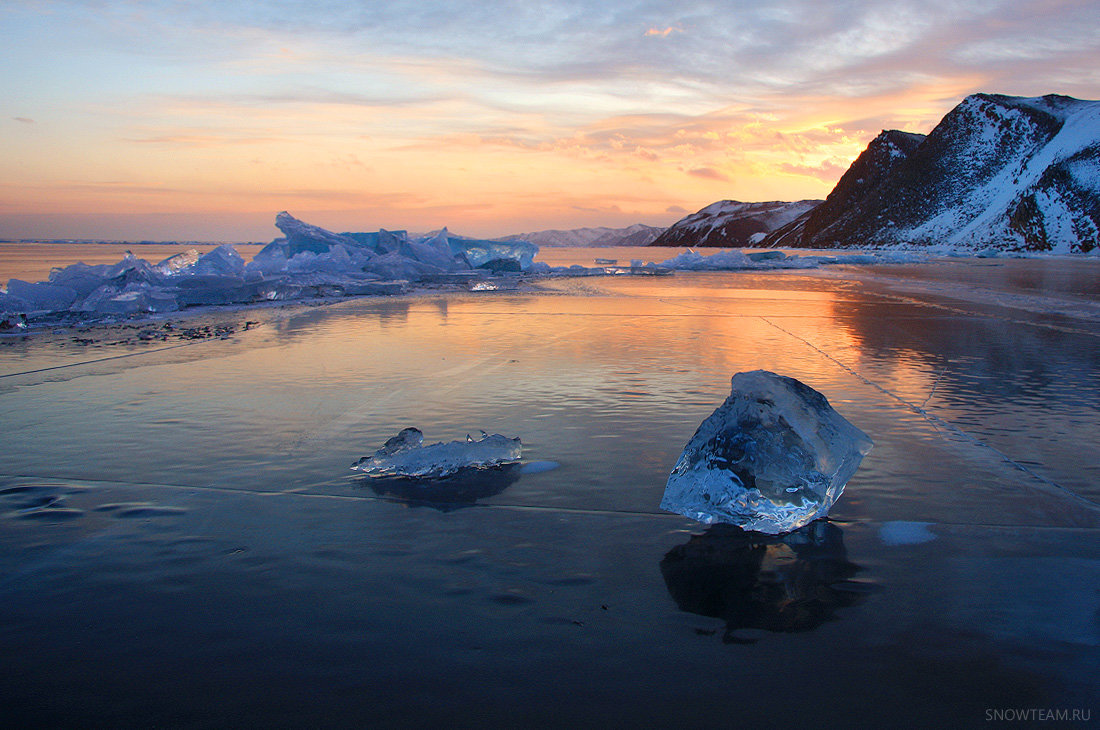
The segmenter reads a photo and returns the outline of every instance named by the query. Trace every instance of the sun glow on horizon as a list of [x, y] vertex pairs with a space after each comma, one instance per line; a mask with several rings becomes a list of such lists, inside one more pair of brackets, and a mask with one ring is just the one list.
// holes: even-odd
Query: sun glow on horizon
[[[184, 2], [142, 12], [75, 1], [16, 4], [0, 11], [0, 26], [11, 41], [0, 56], [16, 72], [0, 82], [11, 116], [0, 120], [0, 237], [93, 237], [194, 238], [194, 231], [217, 219], [230, 228], [225, 237], [263, 240], [275, 211], [286, 209], [350, 228], [452, 229], [475, 236], [590, 225], [667, 224], [718, 199], [761, 200], [822, 198], [871, 138], [886, 127], [926, 132], [967, 93], [1003, 84], [1019, 61], [999, 53], [984, 67], [973, 56], [982, 44], [955, 43], [968, 62], [907, 65], [927, 43], [945, 44], [946, 25], [926, 19], [898, 34], [883, 26], [881, 12], [869, 4], [850, 19], [825, 15], [821, 27], [801, 26], [798, 1], [766, 12], [716, 2], [668, 19], [640, 14], [630, 28], [621, 23], [634, 3], [580, 4], [541, 13], [479, 11], [473, 5], [422, 15], [413, 4], [351, 5], [325, 23], [313, 23], [306, 5], [233, 2], [203, 15]], [[1070, 41], [1073, 14], [1069, 8], [1050, 24]], [[1033, 79], [1012, 79], [1024, 93], [1075, 90], [1032, 88]], [[729, 30], [714, 20], [736, 16], [744, 32]], [[997, 33], [1021, 32], [1010, 15]], [[1099, 80], [1084, 76], [1082, 91], [1096, 90]], [[857, 30], [871, 35], [856, 45], [847, 42]], [[1071, 54], [1051, 51], [1053, 64]]]

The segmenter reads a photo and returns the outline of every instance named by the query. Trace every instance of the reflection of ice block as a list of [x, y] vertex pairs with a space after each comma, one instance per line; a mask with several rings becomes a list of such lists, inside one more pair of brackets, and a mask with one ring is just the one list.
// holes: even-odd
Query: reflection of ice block
[[405, 428], [396, 436], [391, 438], [373, 455], [362, 458], [350, 468], [362, 471], [371, 476], [384, 477], [397, 476], [439, 478], [470, 468], [487, 468], [520, 461], [523, 446], [519, 438], [509, 438], [498, 434], [488, 435], [483, 432], [482, 439], [475, 440], [468, 436], [465, 441], [455, 441], [424, 446], [422, 433], [417, 428]]
[[703, 422], [685, 448], [668, 479], [661, 507], [708, 524], [719, 522], [735, 524], [747, 529], [776, 535], [793, 530], [826, 515], [873, 442], [834, 410], [823, 395], [794, 379], [762, 370], [736, 374], [731, 381], [731, 396]]
[[819, 520], [786, 535], [776, 536], [744, 531], [729, 525], [719, 524], [671, 549], [660, 562], [660, 569], [670, 594], [681, 610], [725, 620], [727, 625], [722, 640], [726, 643], [753, 643], [756, 631], [783, 632], [810, 631], [835, 618], [836, 609], [858, 604], [874, 589], [873, 585], [852, 580], [861, 568], [849, 560], [843, 541], [843, 531], [833, 524]]

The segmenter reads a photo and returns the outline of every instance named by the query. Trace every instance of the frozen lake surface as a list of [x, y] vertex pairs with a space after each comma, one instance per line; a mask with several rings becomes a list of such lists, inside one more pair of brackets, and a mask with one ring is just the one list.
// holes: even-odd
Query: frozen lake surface
[[[1100, 671], [1100, 261], [1054, 259], [943, 262], [836, 270], [548, 280], [535, 293], [430, 294], [248, 309], [0, 339], [0, 664], [0, 710], [13, 726], [149, 727], [582, 726], [980, 726], [999, 708], [1099, 709], [1095, 687]], [[826, 521], [785, 539], [753, 539], [658, 510], [668, 472], [697, 426], [728, 394], [732, 374], [757, 368], [792, 376], [815, 388], [876, 443]], [[428, 443], [485, 431], [522, 437], [527, 468], [506, 468], [448, 486], [370, 481], [347, 468], [405, 426], [419, 427]], [[166, 340], [138, 335], [202, 326], [221, 336]]]

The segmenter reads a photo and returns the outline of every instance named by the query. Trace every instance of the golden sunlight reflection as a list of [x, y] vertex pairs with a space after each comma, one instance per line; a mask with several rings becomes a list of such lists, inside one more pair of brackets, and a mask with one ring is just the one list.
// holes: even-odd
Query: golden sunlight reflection
[[[610, 409], [623, 408], [622, 397], [647, 397], [655, 404], [688, 400], [715, 406], [728, 392], [730, 375], [741, 370], [762, 368], [796, 373], [810, 381], [832, 375], [836, 365], [793, 340], [770, 322], [778, 306], [784, 319], [815, 317], [838, 296], [828, 290], [806, 291], [751, 288], [762, 283], [747, 276], [744, 287], [693, 286], [687, 276], [674, 288], [652, 288], [643, 281], [602, 280], [586, 291], [584, 279], [552, 283], [565, 296], [472, 295], [351, 303], [338, 306], [350, 316], [326, 319], [323, 336], [312, 338], [302, 366], [312, 372], [318, 363], [356, 363], [366, 369], [325, 370], [327, 379], [359, 383], [376, 392], [391, 392], [405, 373], [433, 372], [441, 387], [431, 395], [433, 410], [443, 411], [475, 393], [490, 393], [495, 401], [525, 402], [565, 392], [580, 398], [586, 393]], [[837, 342], [850, 340], [851, 335], [835, 323], [816, 319], [820, 335]], [[691, 365], [669, 366], [668, 353], [679, 352], [677, 362]], [[385, 373], [385, 385], [368, 377], [371, 371]]]

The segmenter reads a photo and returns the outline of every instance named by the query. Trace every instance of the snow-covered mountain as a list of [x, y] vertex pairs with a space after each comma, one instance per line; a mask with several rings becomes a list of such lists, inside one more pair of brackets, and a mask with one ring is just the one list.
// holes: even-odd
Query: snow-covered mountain
[[646, 246], [666, 229], [642, 224], [635, 224], [628, 227], [615, 229], [606, 227], [584, 228], [565, 230], [550, 230], [510, 235], [497, 240], [508, 241], [521, 240], [530, 242], [542, 247], [599, 247], [622, 246]]
[[1056, 95], [1030, 98], [977, 94], [967, 97], [926, 136], [892, 130], [881, 133], [854, 162], [821, 206], [767, 237], [764, 245], [814, 248], [943, 246], [964, 249], [992, 248], [1023, 251], [1086, 252], [1100, 246], [1100, 103]]
[[730, 200], [724, 200], [712, 204], [676, 222], [650, 244], [654, 246], [743, 247], [757, 244], [766, 234], [792, 221], [820, 204], [821, 200], [805, 200], [794, 202], [761, 202], [749, 203]]

